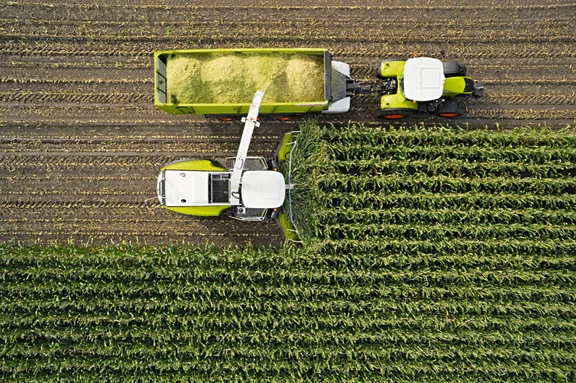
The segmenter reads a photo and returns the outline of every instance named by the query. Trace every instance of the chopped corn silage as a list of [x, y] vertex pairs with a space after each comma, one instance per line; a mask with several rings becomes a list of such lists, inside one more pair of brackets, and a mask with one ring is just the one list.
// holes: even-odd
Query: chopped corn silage
[[177, 54], [167, 58], [167, 79], [168, 100], [173, 103], [195, 104], [250, 103], [256, 91], [260, 90], [266, 92], [262, 103], [303, 102], [324, 101], [324, 73], [323, 56], [274, 54]]

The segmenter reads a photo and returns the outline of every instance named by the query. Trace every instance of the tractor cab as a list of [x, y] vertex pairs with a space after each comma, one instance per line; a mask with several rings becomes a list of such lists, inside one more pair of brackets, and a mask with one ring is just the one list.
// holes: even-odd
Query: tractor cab
[[438, 99], [442, 97], [445, 78], [444, 75], [442, 62], [438, 59], [422, 57], [418, 57], [407, 60], [404, 67], [402, 78], [400, 82], [402, 91], [406, 99], [413, 101], [420, 102], [430, 101]]
[[263, 171], [246, 171], [243, 176], [242, 181], [241, 188], [242, 204], [247, 208], [278, 208], [283, 204], [285, 195], [286, 187], [284, 178], [282, 174], [276, 171]]

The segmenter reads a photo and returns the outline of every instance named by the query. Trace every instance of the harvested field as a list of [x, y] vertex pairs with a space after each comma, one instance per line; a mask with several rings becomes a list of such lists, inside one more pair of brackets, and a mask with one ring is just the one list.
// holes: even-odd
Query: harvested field
[[[487, 97], [468, 101], [468, 115], [458, 121], [472, 126], [509, 127], [544, 124], [557, 129], [575, 123], [576, 45], [573, 29], [576, 5], [572, 0], [544, 1], [432, 1], [410, 4], [394, 0], [384, 6], [373, 0], [338, 2], [262, 1], [253, 6], [231, 1], [126, 1], [110, 0], [75, 3], [58, 0], [26, 1], [0, 3], [4, 27], [0, 29], [0, 192], [0, 239], [79, 241], [137, 240], [153, 244], [214, 241], [222, 246], [251, 239], [255, 244], [278, 244], [281, 238], [275, 225], [256, 225], [220, 220], [198, 220], [155, 209], [155, 176], [161, 164], [182, 157], [234, 156], [241, 132], [241, 124], [209, 122], [197, 116], [171, 116], [153, 107], [153, 50], [162, 49], [257, 47], [317, 47], [330, 49], [336, 59], [350, 64], [353, 78], [370, 79], [376, 60], [418, 54], [466, 63], [469, 75], [485, 82]], [[378, 97], [368, 95], [354, 96], [350, 114], [320, 117], [321, 122], [345, 123], [349, 120], [375, 125]], [[270, 154], [280, 134], [296, 128], [296, 124], [268, 122], [257, 129], [250, 150], [251, 154]], [[445, 121], [426, 115], [411, 119], [431, 124]], [[147, 208], [143, 202], [151, 197], [152, 208]]]

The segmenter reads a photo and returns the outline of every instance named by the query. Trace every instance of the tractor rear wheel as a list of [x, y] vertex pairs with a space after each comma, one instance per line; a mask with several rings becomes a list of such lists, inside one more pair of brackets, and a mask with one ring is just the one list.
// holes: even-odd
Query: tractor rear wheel
[[444, 102], [435, 112], [437, 116], [448, 118], [453, 118], [462, 115], [464, 111], [455, 100], [450, 99]]
[[386, 119], [400, 119], [409, 116], [413, 114], [413, 110], [411, 109], [406, 109], [398, 108], [396, 109], [386, 109], [381, 111], [380, 117]]
[[446, 77], [465, 76], [467, 71], [466, 66], [457, 62], [443, 62], [444, 74], [445, 78]]

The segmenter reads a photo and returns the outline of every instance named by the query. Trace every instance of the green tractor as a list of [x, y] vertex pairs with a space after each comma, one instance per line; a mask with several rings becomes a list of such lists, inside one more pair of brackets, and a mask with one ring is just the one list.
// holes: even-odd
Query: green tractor
[[381, 94], [381, 117], [388, 119], [396, 119], [405, 117], [417, 112], [426, 112], [433, 113], [439, 116], [451, 118], [461, 115], [464, 111], [454, 98], [461, 95], [470, 95], [481, 98], [484, 94], [484, 87], [480, 81], [475, 81], [466, 76], [466, 66], [456, 62], [442, 62], [438, 59], [422, 57], [407, 59], [393, 59], [382, 61], [377, 64], [377, 76], [381, 79], [376, 87], [376, 91]]

